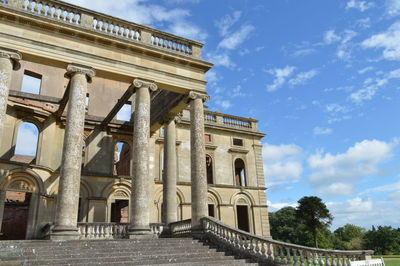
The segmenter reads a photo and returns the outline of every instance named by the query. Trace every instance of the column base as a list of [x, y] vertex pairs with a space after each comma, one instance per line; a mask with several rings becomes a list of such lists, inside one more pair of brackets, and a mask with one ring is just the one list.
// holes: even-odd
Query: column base
[[206, 238], [205, 232], [201, 226], [199, 225], [197, 226], [193, 226], [191, 230], [192, 231], [191, 234], [194, 239], [202, 240]]
[[77, 227], [57, 226], [51, 231], [50, 236], [50, 240], [61, 241], [78, 240], [80, 239], [80, 235]]
[[129, 228], [127, 234], [129, 239], [150, 239], [157, 238], [157, 236], [151, 232], [150, 228], [149, 227], [145, 227], [141, 228], [136, 227], [134, 228]]

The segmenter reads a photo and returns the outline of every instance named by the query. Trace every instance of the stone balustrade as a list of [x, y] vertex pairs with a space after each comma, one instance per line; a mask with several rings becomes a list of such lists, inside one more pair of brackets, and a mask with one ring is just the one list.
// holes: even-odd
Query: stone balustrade
[[197, 58], [201, 58], [201, 49], [204, 44], [151, 28], [150, 27], [134, 23], [93, 11], [60, 1], [54, 0], [5, 0], [0, 2], [0, 6], [7, 6], [60, 22], [84, 28], [91, 31], [110, 36], [127, 41], [141, 43], [147, 46], [185, 56]]
[[[122, 239], [127, 238], [128, 234], [127, 235], [129, 223], [78, 223], [78, 227], [81, 240], [110, 239]], [[162, 233], [163, 229], [163, 224], [151, 224], [150, 227], [152, 233], [158, 236]]]
[[183, 236], [187, 236], [191, 234], [191, 227], [192, 229], [191, 219], [186, 219], [188, 220], [184, 220], [172, 223], [169, 224], [171, 235], [175, 236], [176, 237]]
[[345, 266], [350, 265], [350, 261], [357, 260], [361, 260], [373, 254], [373, 251], [368, 250], [356, 251], [347, 251], [329, 250], [313, 248], [297, 245], [287, 243], [265, 238], [248, 233], [226, 225], [219, 221], [211, 217], [205, 217], [201, 219], [202, 226], [208, 240], [226, 249], [231, 250], [244, 257], [249, 257], [266, 264], [271, 265], [316, 265], [339, 266]]
[[250, 118], [245, 118], [224, 114], [217, 112], [205, 111], [205, 123], [214, 124], [221, 124], [221, 125], [230, 127], [235, 128], [239, 128], [243, 129], [256, 131], [258, 130], [257, 123], [258, 121], [254, 119]]

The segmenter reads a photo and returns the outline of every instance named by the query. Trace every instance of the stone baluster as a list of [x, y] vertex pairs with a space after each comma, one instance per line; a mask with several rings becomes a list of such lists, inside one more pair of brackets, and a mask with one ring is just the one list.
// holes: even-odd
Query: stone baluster
[[92, 68], [74, 64], [69, 64], [67, 70], [67, 74], [70, 78], [70, 85], [68, 109], [64, 139], [64, 143], [62, 155], [62, 162], [60, 176], [55, 223], [55, 227], [52, 232], [50, 238], [56, 240], [63, 240], [76, 239], [79, 237], [77, 229], [77, 222], [79, 198], [79, 193], [81, 173], [82, 150], [85, 115], [85, 105], [87, 85], [95, 74], [95, 72]]
[[149, 190], [149, 149], [150, 127], [150, 91], [154, 91], [157, 90], [157, 85], [151, 82], [138, 79], [135, 79], [133, 83], [136, 90], [134, 121], [133, 144], [132, 160], [134, 164], [132, 171], [132, 188], [130, 209], [131, 209], [130, 225], [128, 230], [129, 238], [136, 238], [151, 237], [150, 225]]
[[196, 236], [196, 231], [201, 231], [200, 219], [208, 215], [207, 196], [207, 189], [206, 168], [205, 155], [204, 132], [204, 113], [203, 102], [209, 99], [208, 95], [194, 92], [190, 92], [189, 94], [191, 114], [191, 157], [191, 190], [192, 212], [192, 230]]
[[20, 68], [19, 60], [22, 58], [21, 54], [17, 51], [5, 48], [0, 48], [0, 138], [1, 138], [4, 126], [6, 115], [8, 97], [11, 83], [11, 79], [12, 71]]
[[176, 198], [177, 184], [177, 170], [176, 147], [176, 134], [175, 117], [168, 117], [164, 120], [166, 120], [164, 128], [165, 129], [164, 144], [164, 160], [163, 183], [163, 223], [167, 225], [173, 222], [177, 222], [177, 202]]

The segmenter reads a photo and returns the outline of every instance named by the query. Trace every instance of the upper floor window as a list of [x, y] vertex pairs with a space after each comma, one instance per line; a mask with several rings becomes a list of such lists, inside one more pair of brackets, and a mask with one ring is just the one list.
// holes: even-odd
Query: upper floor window
[[85, 112], [87, 113], [89, 109], [90, 97], [89, 93], [86, 94], [85, 105]]
[[124, 142], [120, 142], [116, 143], [114, 153], [114, 162], [113, 173], [114, 175], [123, 176], [130, 176], [130, 165], [131, 159], [130, 148], [128, 144]]
[[39, 135], [39, 130], [35, 124], [27, 122], [22, 122], [19, 126], [17, 134], [15, 150], [13, 160], [20, 161], [27, 163], [32, 163], [35, 158], [37, 154], [37, 150]]
[[210, 134], [205, 134], [204, 137], [205, 143], [212, 143], [212, 135]]
[[132, 113], [131, 104], [127, 103], [129, 104], [124, 104], [117, 114], [117, 119], [119, 120], [126, 121], [130, 121]]
[[236, 185], [245, 186], [247, 185], [247, 180], [246, 175], [245, 164], [243, 160], [241, 159], [236, 159], [234, 164], [235, 166], [235, 177]]
[[42, 81], [42, 76], [33, 72], [27, 71], [24, 72], [23, 80], [22, 84], [21, 91], [24, 92], [35, 94], [40, 94], [41, 83]]
[[233, 145], [238, 146], [244, 146], [243, 143], [243, 139], [235, 138], [233, 138]]
[[208, 155], [206, 155], [206, 166], [207, 182], [208, 184], [212, 184], [214, 183], [213, 180], [213, 166], [212, 157]]

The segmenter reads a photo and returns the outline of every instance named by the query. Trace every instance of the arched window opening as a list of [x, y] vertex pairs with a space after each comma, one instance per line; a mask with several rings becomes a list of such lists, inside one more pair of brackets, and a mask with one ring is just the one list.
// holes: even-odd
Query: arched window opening
[[249, 215], [249, 210], [248, 206], [242, 205], [237, 205], [236, 207], [237, 219], [237, 223], [238, 229], [248, 232], [250, 232]]
[[206, 167], [207, 179], [207, 183], [209, 184], [211, 184], [215, 183], [213, 181], [213, 167], [212, 163], [213, 164], [211, 156], [207, 155], [206, 156]]
[[247, 185], [247, 183], [245, 167], [244, 161], [241, 159], [236, 159], [235, 162], [235, 175], [236, 185], [245, 186]]
[[37, 150], [39, 135], [39, 131], [37, 127], [32, 123], [24, 122], [20, 124], [18, 129], [16, 143], [14, 156], [13, 156], [12, 160], [28, 163], [34, 163], [37, 154]]
[[130, 176], [130, 160], [131, 162], [130, 148], [128, 144], [124, 142], [119, 142], [115, 144], [114, 157], [114, 166], [113, 171], [114, 175], [123, 176]]

